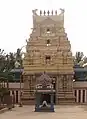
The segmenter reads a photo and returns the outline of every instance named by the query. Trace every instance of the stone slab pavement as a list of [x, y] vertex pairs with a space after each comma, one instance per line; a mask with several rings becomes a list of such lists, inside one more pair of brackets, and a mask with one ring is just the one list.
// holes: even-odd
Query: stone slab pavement
[[59, 105], [60, 106], [55, 106], [55, 112], [50, 113], [52, 112], [47, 113], [49, 112], [34, 112], [34, 106], [28, 106], [18, 107], [18, 106], [13, 109], [11, 110], [13, 111], [8, 111], [1, 114], [0, 115], [0, 119], [87, 119], [87, 105], [81, 105], [77, 106], [73, 105], [69, 106]]

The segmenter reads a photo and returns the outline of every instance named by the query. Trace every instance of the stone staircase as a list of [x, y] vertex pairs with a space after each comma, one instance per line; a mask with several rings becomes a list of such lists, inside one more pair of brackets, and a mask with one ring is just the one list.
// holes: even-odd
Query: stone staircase
[[[63, 92], [65, 91], [61, 91], [57, 93], [59, 94], [55, 95], [58, 96], [55, 98], [59, 101], [57, 101], [58, 103], [57, 104], [67, 105], [70, 104], [75, 104], [75, 98], [72, 91], [67, 91]], [[23, 94], [21, 98], [23, 106], [24, 105], [34, 105], [35, 103], [35, 96], [30, 94], [31, 92], [30, 93], [29, 89], [24, 89], [23, 92]]]
[[75, 102], [75, 98], [73, 94], [73, 92], [65, 91], [67, 92], [58, 92], [57, 98], [58, 100], [58, 104], [74, 104]]
[[23, 106], [24, 105], [31, 105], [35, 104], [35, 97], [31, 95], [31, 93], [28, 89], [24, 89], [23, 92], [23, 94], [21, 98]]

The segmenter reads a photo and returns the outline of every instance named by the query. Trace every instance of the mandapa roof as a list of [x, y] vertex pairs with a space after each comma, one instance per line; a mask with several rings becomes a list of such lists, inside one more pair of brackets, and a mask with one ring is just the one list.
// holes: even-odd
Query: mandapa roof
[[10, 71], [14, 73], [15, 72], [23, 72], [24, 70], [25, 69], [20, 69], [14, 68], [16, 69], [13, 69]]
[[83, 68], [85, 67], [81, 68], [74, 68], [74, 71], [77, 72], [87, 72], [87, 68]]

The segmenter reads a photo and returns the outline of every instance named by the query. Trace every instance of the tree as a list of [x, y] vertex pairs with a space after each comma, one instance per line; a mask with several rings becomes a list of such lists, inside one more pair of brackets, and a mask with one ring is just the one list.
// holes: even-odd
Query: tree
[[[10, 72], [14, 67], [15, 59], [14, 54], [10, 52], [9, 54], [4, 53], [4, 50], [0, 49], [0, 96], [2, 100], [3, 98], [3, 96], [8, 92], [8, 88], [9, 86], [8, 85], [11, 80], [13, 80], [13, 76]], [[4, 84], [7, 83], [7, 87], [4, 86], [3, 88], [2, 82], [4, 82]]]
[[9, 52], [11, 53], [8, 54], [4, 53], [4, 50], [0, 49], [0, 72], [9, 72], [13, 69], [15, 68], [15, 62], [18, 62], [19, 63], [21, 68], [22, 68], [22, 59], [23, 61], [22, 57], [22, 53], [20, 48], [18, 48], [16, 53]]
[[[13, 80], [13, 76], [10, 72], [6, 71], [4, 72], [0, 72], [0, 99], [3, 105], [3, 100], [5, 95], [9, 94], [9, 84], [10, 80]], [[4, 85], [3, 83], [4, 81]], [[7, 84], [7, 85], [6, 86], [6, 84]]]
[[75, 56], [73, 56], [74, 64], [75, 65], [79, 64], [78, 65], [80, 66], [84, 66], [86, 64], [87, 66], [87, 57], [85, 56], [84, 56], [83, 52], [76, 52]]
[[8, 65], [10, 65], [10, 69], [13, 69], [15, 66], [15, 55], [14, 54], [10, 52], [9, 55], [10, 64]]
[[82, 61], [83, 61], [84, 56], [83, 52], [76, 52], [74, 59], [74, 63], [77, 64], [78, 64]]
[[87, 57], [86, 56], [83, 58], [84, 64], [87, 63]]
[[3, 71], [5, 67], [5, 55], [4, 50], [0, 49], [0, 71]]

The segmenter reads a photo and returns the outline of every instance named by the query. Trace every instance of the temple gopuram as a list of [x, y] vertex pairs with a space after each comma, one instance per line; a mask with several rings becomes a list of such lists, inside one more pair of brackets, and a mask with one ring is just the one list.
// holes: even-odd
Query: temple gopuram
[[[44, 76], [43, 75], [44, 71], [46, 75], [46, 76], [51, 78], [53, 86], [54, 92], [54, 104], [71, 104], [75, 103], [75, 98], [73, 90], [73, 77], [74, 73], [73, 64], [73, 59], [71, 49], [70, 41], [68, 39], [66, 31], [65, 33], [64, 22], [64, 9], [60, 9], [60, 13], [59, 14], [57, 10], [55, 11], [40, 11], [40, 14], [36, 13], [39, 11], [36, 9], [34, 10], [32, 10], [33, 16], [33, 25], [32, 32], [30, 35], [30, 37], [27, 42], [26, 49], [26, 53], [23, 62], [23, 68], [24, 66], [23, 75], [23, 81], [24, 83], [23, 88], [22, 103], [25, 104], [35, 104], [35, 87], [38, 77]], [[46, 95], [45, 100], [50, 101], [50, 94]]]

